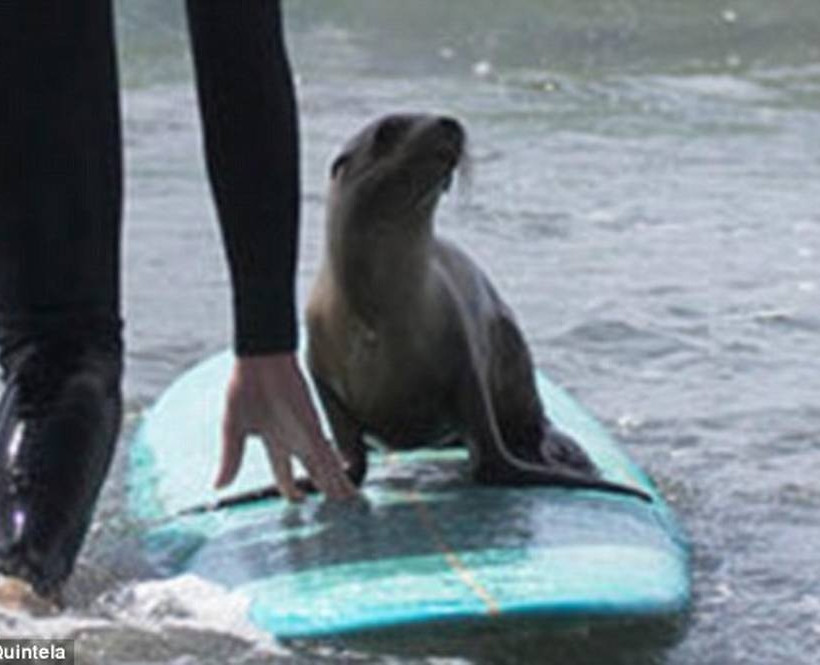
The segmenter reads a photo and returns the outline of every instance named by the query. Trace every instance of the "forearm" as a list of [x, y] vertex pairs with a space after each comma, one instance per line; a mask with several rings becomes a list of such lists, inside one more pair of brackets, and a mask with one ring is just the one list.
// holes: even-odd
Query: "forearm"
[[240, 356], [293, 350], [296, 344], [294, 277], [298, 241], [299, 195], [298, 127], [294, 89], [283, 38], [279, 0], [188, 0], [187, 4], [203, 126], [208, 170], [218, 211], [233, 286], [235, 347]]

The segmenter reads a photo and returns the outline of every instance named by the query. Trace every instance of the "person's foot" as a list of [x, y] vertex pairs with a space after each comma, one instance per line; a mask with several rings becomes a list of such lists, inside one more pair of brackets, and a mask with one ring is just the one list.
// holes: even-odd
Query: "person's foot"
[[30, 584], [18, 578], [0, 575], [0, 609], [15, 612], [24, 612], [33, 616], [45, 616], [59, 613], [59, 603], [54, 599], [39, 595]]
[[[97, 497], [110, 463], [121, 420], [120, 374], [122, 365], [118, 355], [82, 347], [56, 344], [46, 348], [32, 349], [12, 367], [0, 404], [0, 573], [29, 585], [35, 594], [46, 597], [57, 590], [70, 573], [88, 528]], [[9, 594], [19, 593], [21, 588], [15, 581], [9, 587]]]

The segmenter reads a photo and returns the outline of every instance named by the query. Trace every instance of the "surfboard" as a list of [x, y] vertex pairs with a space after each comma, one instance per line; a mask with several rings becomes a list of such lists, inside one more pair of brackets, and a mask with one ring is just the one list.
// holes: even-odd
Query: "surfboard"
[[129, 513], [146, 526], [140, 540], [143, 553], [158, 575], [194, 574], [246, 596], [250, 621], [278, 638], [306, 640], [410, 636], [424, 630], [425, 640], [488, 632], [509, 636], [519, 629], [541, 632], [660, 621], [678, 624], [690, 602], [689, 554], [685, 535], [671, 509], [647, 475], [625, 453], [607, 431], [566, 392], [542, 374], [537, 377], [540, 394], [549, 415], [557, 426], [580, 442], [609, 479], [639, 487], [652, 495], [653, 501], [595, 491], [552, 488], [493, 488], [477, 486], [468, 479], [466, 453], [458, 448], [422, 450], [399, 454], [371, 453], [371, 468], [363, 489], [365, 501], [340, 507], [314, 496], [295, 506], [271, 497], [203, 511], [228, 495], [244, 494], [269, 485], [272, 477], [260, 442], [251, 440], [237, 481], [221, 494], [211, 488], [220, 450], [220, 422], [232, 355], [227, 351], [206, 359], [180, 376], [144, 414], [131, 442], [127, 476]]

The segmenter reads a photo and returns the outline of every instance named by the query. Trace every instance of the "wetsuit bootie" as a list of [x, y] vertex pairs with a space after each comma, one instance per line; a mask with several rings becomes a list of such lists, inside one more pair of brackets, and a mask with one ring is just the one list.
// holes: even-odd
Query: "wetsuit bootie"
[[39, 594], [52, 595], [70, 573], [89, 526], [96, 500], [110, 464], [121, 421], [121, 359], [119, 354], [70, 345], [55, 345], [30, 350], [11, 368], [0, 403], [0, 573], [24, 580]]

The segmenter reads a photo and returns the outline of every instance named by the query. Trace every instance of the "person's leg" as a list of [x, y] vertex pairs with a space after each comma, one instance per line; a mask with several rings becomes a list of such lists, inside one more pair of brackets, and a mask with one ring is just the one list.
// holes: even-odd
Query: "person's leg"
[[89, 524], [91, 513], [110, 461], [120, 422], [121, 326], [119, 311], [119, 249], [122, 188], [119, 111], [111, 0], [10, 0], [0, 3], [0, 291], [0, 360], [6, 385], [0, 404], [0, 573], [23, 577], [40, 591], [51, 591], [69, 575]]

